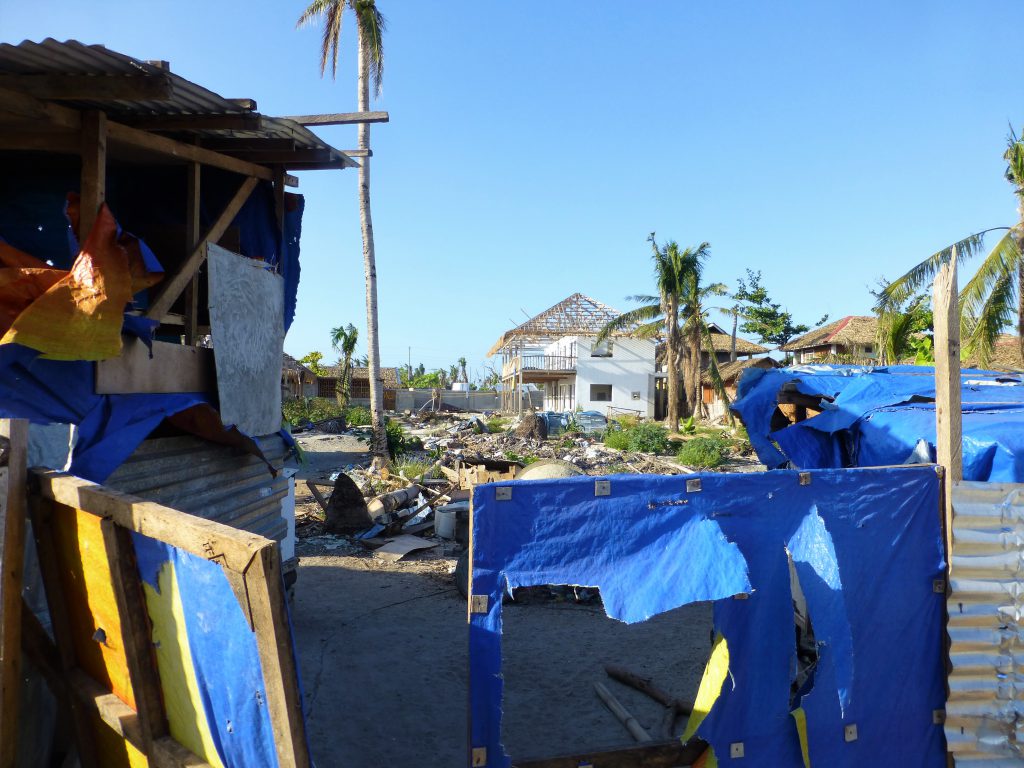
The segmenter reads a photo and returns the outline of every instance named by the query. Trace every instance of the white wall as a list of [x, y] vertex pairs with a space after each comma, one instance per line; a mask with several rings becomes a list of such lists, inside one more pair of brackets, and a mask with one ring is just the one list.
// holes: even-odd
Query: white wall
[[[637, 411], [644, 417], [654, 418], [654, 406], [655, 342], [651, 340], [629, 339], [613, 339], [613, 357], [590, 357], [593, 338], [576, 338], [577, 350], [576, 402], [582, 410], [595, 410], [606, 415], [609, 406]], [[612, 386], [612, 401], [590, 401], [591, 384]], [[640, 400], [632, 399], [632, 392], [639, 392]]]

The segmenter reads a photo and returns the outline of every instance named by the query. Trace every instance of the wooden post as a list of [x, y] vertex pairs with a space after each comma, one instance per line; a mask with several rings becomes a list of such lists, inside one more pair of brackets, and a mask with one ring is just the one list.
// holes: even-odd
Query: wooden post
[[107, 128], [106, 114], [98, 110], [87, 110], [82, 113], [81, 144], [81, 162], [79, 231], [78, 236], [80, 247], [84, 244], [96, 220], [99, 209], [105, 200]]
[[962, 478], [962, 423], [960, 357], [960, 324], [957, 273], [957, 254], [954, 246], [949, 260], [942, 265], [934, 280], [933, 293], [936, 406], [936, 447], [937, 463], [944, 468], [944, 499], [942, 512], [945, 535], [947, 569], [952, 565], [952, 489]]
[[7, 451], [0, 474], [5, 482], [0, 482], [0, 768], [12, 768], [16, 764], [19, 727], [19, 695], [21, 687], [21, 599], [26, 530], [26, 499], [28, 422], [24, 420], [0, 420], [0, 435], [8, 439]]
[[[200, 226], [201, 164], [192, 161], [187, 167], [186, 247], [186, 255], [191, 254], [199, 244], [201, 235]], [[192, 275], [185, 291], [184, 332], [186, 345], [192, 346], [196, 345], [199, 284], [199, 270], [197, 269]]]

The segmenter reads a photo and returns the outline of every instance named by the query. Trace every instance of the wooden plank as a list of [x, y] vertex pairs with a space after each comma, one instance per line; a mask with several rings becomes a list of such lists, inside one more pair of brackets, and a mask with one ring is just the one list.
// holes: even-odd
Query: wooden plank
[[362, 112], [338, 113], [288, 116], [282, 118], [307, 126], [312, 125], [341, 125], [375, 123], [384, 123], [389, 122], [389, 113], [385, 111], [366, 111]]
[[272, 171], [266, 167], [194, 145], [188, 144], [119, 123], [108, 122], [108, 141], [135, 147], [184, 161], [196, 162], [264, 180], [272, 180]]
[[374, 152], [370, 149], [348, 149], [341, 152], [348, 157], [372, 157]]
[[18, 91], [0, 88], [0, 115], [8, 115], [35, 124], [41, 123], [48, 126], [60, 127], [77, 131], [81, 125], [80, 115], [79, 111], [40, 100]]
[[19, 74], [0, 74], [0, 87], [25, 92], [39, 99], [65, 100], [102, 101], [166, 100], [174, 94], [171, 77], [163, 72], [155, 74], [129, 75]]
[[153, 341], [151, 359], [149, 349], [138, 339], [126, 339], [120, 356], [98, 362], [96, 366], [95, 384], [96, 394], [173, 393], [214, 392], [216, 388], [213, 350], [167, 342]]
[[578, 768], [587, 764], [593, 768], [675, 768], [679, 766], [690, 766], [707, 750], [707, 744], [698, 739], [684, 745], [678, 740], [667, 741], [604, 751], [548, 758], [520, 760], [512, 759], [513, 768]]
[[[306, 483], [307, 487], [323, 511], [327, 512], [328, 502], [320, 491], [315, 481], [307, 480]], [[327, 485], [333, 487], [333, 483]]]
[[228, 570], [244, 574], [257, 553], [274, 544], [269, 539], [116, 491], [64, 473], [42, 470], [32, 470], [32, 476], [43, 498], [106, 518], [127, 529], [164, 542], [206, 559], [215, 560]]
[[952, 559], [952, 488], [963, 478], [962, 453], [962, 415], [960, 361], [960, 325], [957, 271], [957, 253], [954, 245], [950, 260], [940, 267], [933, 284], [934, 341], [936, 397], [936, 445], [937, 463], [944, 468], [944, 507], [942, 511], [948, 564]]
[[[77, 666], [67, 604], [65, 600], [57, 565], [58, 560], [50, 526], [51, 512], [50, 501], [33, 493], [29, 497], [29, 509], [44, 588], [51, 619], [51, 624], [63, 673], [67, 677]], [[73, 696], [68, 699], [79, 758], [82, 768], [94, 768], [98, 766], [94, 736], [88, 710], [77, 697]]]
[[137, 710], [141, 744], [136, 747], [145, 754], [151, 754], [154, 739], [168, 734], [168, 727], [163, 707], [162, 694], [152, 639], [152, 630], [130, 532], [105, 518], [101, 523], [106, 556], [109, 562], [114, 593], [121, 624], [121, 636]]
[[77, 133], [65, 132], [41, 132], [1, 131], [0, 136], [0, 150], [19, 151], [41, 151], [72, 154], [79, 154], [81, 150], [81, 139]]
[[98, 215], [99, 209], [105, 200], [107, 153], [107, 118], [104, 112], [96, 110], [87, 110], [82, 113], [81, 150], [80, 208], [78, 238], [80, 246], [85, 243]]
[[235, 153], [239, 158], [262, 163], [281, 163], [291, 166], [296, 166], [308, 164], [319, 164], [337, 162], [339, 153], [328, 148], [302, 149], [281, 152], [263, 151], [246, 151]]
[[[190, 163], [187, 170], [186, 221], [186, 238], [189, 254], [201, 243], [201, 165], [197, 163]], [[193, 346], [197, 339], [197, 322], [199, 307], [199, 270], [196, 269], [186, 287], [185, 296], [184, 328], [186, 345]]]
[[147, 312], [147, 318], [161, 317], [166, 313], [181, 294], [207, 255], [207, 243], [217, 241], [223, 236], [257, 184], [257, 178], [250, 177], [244, 180], [239, 189], [218, 218], [201, 238], [199, 245], [195, 248], [176, 273], [165, 281], [161, 291], [151, 304]]
[[298, 685], [298, 676], [287, 613], [281, 571], [279, 547], [275, 544], [261, 550], [252, 567], [245, 575], [245, 579], [267, 695], [267, 702], [281, 768], [308, 768], [311, 764], [306, 745], [305, 725]]
[[163, 131], [167, 132], [221, 130], [258, 131], [263, 129], [262, 119], [259, 114], [245, 113], [236, 114], [192, 115], [119, 115], [119, 123], [147, 131]]
[[3, 461], [6, 466], [0, 468], [0, 768], [12, 768], [16, 765], [19, 730], [19, 696], [21, 688], [22, 603], [23, 573], [26, 533], [26, 500], [28, 421], [20, 419], [2, 419], [0, 423], [0, 437], [7, 438], [6, 455]]
[[227, 153], [246, 152], [281, 152], [292, 151], [297, 147], [295, 139], [277, 138], [239, 138], [217, 137], [202, 139], [202, 146], [215, 151]]

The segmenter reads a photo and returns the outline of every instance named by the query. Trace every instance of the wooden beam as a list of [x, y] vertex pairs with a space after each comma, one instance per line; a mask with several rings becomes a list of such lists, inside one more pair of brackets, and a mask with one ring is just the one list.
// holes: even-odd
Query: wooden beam
[[160, 73], [147, 75], [113, 75], [107, 74], [93, 75], [43, 74], [0, 74], [0, 87], [25, 92], [39, 99], [59, 100], [116, 101], [167, 100], [173, 95], [172, 81], [169, 75]]
[[171, 307], [184, 290], [206, 257], [208, 243], [218, 241], [224, 234], [250, 195], [257, 183], [256, 178], [246, 178], [239, 189], [218, 218], [201, 238], [199, 243], [175, 274], [165, 281], [163, 288], [149, 308], [146, 316], [152, 318], [162, 317]]
[[257, 103], [255, 99], [249, 98], [229, 98], [226, 100], [241, 108], [254, 113], [257, 109]]
[[284, 182], [285, 186], [291, 188], [295, 188], [299, 187], [299, 180], [296, 176], [286, 173], [284, 176]]
[[685, 745], [676, 739], [670, 741], [660, 742], [590, 753], [538, 759], [512, 760], [513, 768], [576, 768], [587, 764], [593, 768], [674, 768], [678, 766], [691, 766], [706, 750], [708, 745], [698, 738]]
[[307, 126], [312, 125], [340, 125], [374, 123], [384, 123], [389, 122], [389, 113], [384, 111], [368, 111], [364, 112], [338, 113], [288, 116], [282, 118]]
[[33, 470], [32, 475], [44, 500], [50, 500], [101, 517], [108, 518], [120, 526], [179, 548], [205, 559], [217, 560], [225, 569], [243, 574], [260, 550], [274, 545], [264, 537], [191, 515], [92, 483], [60, 472]]
[[348, 157], [373, 157], [373, 153], [372, 149], [348, 149], [341, 152]]
[[107, 151], [107, 118], [105, 113], [97, 110], [88, 110], [82, 113], [80, 203], [78, 238], [80, 246], [84, 245], [97, 218], [100, 206], [105, 202]]
[[276, 138], [227, 138], [217, 137], [202, 140], [202, 146], [211, 150], [228, 153], [243, 152], [279, 152], [292, 151], [297, 147], [294, 139]]
[[111, 121], [108, 125], [108, 136], [110, 141], [132, 146], [186, 161], [196, 162], [264, 180], [272, 180], [272, 171], [266, 167], [232, 157], [197, 146], [187, 144]]
[[[187, 254], [191, 254], [201, 242], [201, 165], [193, 162], [187, 167], [186, 227]], [[186, 345], [193, 348], [197, 339], [197, 323], [199, 307], [199, 268], [193, 272], [185, 290], [184, 332]]]
[[350, 158], [328, 163], [291, 164], [285, 163], [285, 167], [296, 172], [320, 170], [343, 170], [349, 168], [356, 168], [361, 165], [357, 160]]
[[40, 100], [22, 92], [0, 88], [0, 114], [12, 115], [26, 120], [33, 123], [41, 123], [52, 126], [74, 130], [78, 130], [80, 126], [80, 115], [79, 111]]
[[79, 154], [81, 150], [81, 138], [79, 134], [67, 132], [32, 132], [0, 131], [0, 150], [19, 151], [40, 151]]
[[[29, 509], [44, 589], [62, 674], [71, 684], [73, 671], [77, 668], [72, 627], [58, 568], [59, 558], [52, 533], [52, 504], [34, 488], [29, 497]], [[82, 768], [99, 768], [92, 720], [88, 710], [79, 697], [69, 696], [68, 700], [75, 740]], [[38, 475], [33, 472], [33, 482]]]
[[937, 463], [944, 468], [944, 501], [942, 513], [945, 536], [947, 569], [952, 560], [952, 488], [963, 478], [962, 445], [962, 414], [960, 360], [960, 320], [958, 296], [957, 253], [954, 245], [949, 261], [941, 265], [933, 284], [934, 341], [936, 400], [936, 447]]
[[167, 132], [217, 130], [259, 131], [263, 128], [261, 115], [254, 113], [240, 113], [236, 114], [190, 115], [123, 115], [118, 118], [122, 124], [148, 131], [162, 131]]
[[240, 152], [236, 155], [243, 159], [263, 163], [274, 163], [292, 166], [309, 163], [329, 163], [336, 162], [339, 154], [329, 149], [297, 149], [292, 151], [282, 152]]
[[4, 466], [0, 471], [0, 574], [0, 768], [13, 768], [17, 763], [17, 748], [19, 737], [19, 701], [22, 684], [21, 668], [22, 642], [22, 603], [23, 573], [26, 535], [26, 500], [28, 421], [4, 419], [0, 421], [0, 435], [7, 440]]
[[279, 547], [276, 543], [261, 550], [244, 577], [251, 610], [252, 625], [255, 632], [267, 696], [271, 724], [281, 768], [306, 768], [310, 765], [301, 698], [298, 687], [298, 675], [292, 643], [282, 579]]

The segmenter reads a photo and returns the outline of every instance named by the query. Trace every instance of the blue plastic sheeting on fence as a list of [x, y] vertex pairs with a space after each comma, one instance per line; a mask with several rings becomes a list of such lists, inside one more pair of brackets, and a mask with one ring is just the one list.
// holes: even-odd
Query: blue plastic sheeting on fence
[[284, 232], [282, 242], [282, 254], [279, 266], [279, 270], [284, 282], [284, 324], [286, 333], [293, 322], [297, 303], [297, 292], [300, 276], [300, 245], [305, 198], [301, 195], [285, 194], [285, 207]]
[[[277, 768], [278, 762], [256, 638], [220, 565], [140, 534], [132, 534], [141, 579], [152, 588], [146, 598], [157, 642], [170, 643], [173, 638], [184, 652], [171, 655], [166, 663], [157, 651], [163, 687], [187, 699], [194, 714], [172, 709], [168, 712], [172, 734], [179, 728], [193, 735], [197, 745], [211, 744], [225, 768]], [[174, 605], [158, 605], [162, 601], [178, 601], [183, 608], [176, 610]]]
[[180, 412], [195, 405], [209, 403], [209, 398], [203, 394], [148, 394], [98, 395], [94, 393], [94, 363], [43, 360], [38, 352], [16, 344], [0, 345], [0, 417], [27, 419], [36, 423], [69, 423], [78, 425], [78, 438], [74, 449], [70, 471], [78, 477], [102, 483], [167, 416]]
[[[873, 466], [905, 463], [914, 452], [926, 461], [934, 458], [935, 424], [933, 367], [901, 366], [871, 369], [835, 366], [803, 366], [769, 371], [752, 371], [739, 382], [739, 398], [732, 408], [741, 416], [757, 454], [770, 469], [790, 464], [799, 468]], [[1024, 384], [1018, 376], [974, 369], [962, 371], [964, 479], [1024, 482]], [[800, 394], [828, 396], [823, 413], [773, 432], [770, 424], [781, 388], [786, 383]], [[918, 448], [920, 441], [927, 443], [927, 452]]]
[[[938, 510], [939, 478], [933, 467], [814, 471], [805, 485], [793, 470], [743, 475], [717, 474], [681, 477], [632, 475], [610, 477], [610, 495], [597, 497], [594, 477], [481, 485], [474, 491], [472, 592], [488, 598], [487, 613], [470, 613], [471, 744], [486, 749], [488, 767], [511, 765], [500, 744], [502, 593], [520, 585], [571, 584], [599, 588], [609, 616], [630, 622], [698, 600], [715, 600], [715, 626], [729, 647], [729, 671], [719, 697], [696, 733], [712, 745], [719, 764], [731, 764], [730, 743], [743, 742], [745, 755], [736, 765], [803, 766], [795, 708], [803, 711], [812, 766], [944, 766], [944, 732], [932, 715], [945, 701], [941, 647], [944, 594], [933, 589], [944, 573]], [[790, 700], [796, 660], [790, 555], [806, 599], [820, 658], [808, 691], [797, 701]], [[511, 487], [511, 499], [497, 500], [498, 488]], [[857, 739], [846, 741], [846, 725], [856, 725]], [[701, 489], [687, 492], [687, 483], [699, 478]]]

